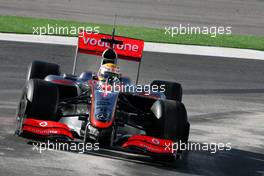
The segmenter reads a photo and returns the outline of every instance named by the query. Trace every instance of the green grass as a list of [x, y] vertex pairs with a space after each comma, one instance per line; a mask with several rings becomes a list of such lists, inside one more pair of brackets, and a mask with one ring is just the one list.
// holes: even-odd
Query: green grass
[[[116, 29], [117, 35], [121, 35], [135, 38], [142, 39], [149, 42], [174, 43], [181, 44], [188, 44], [210, 46], [217, 46], [237, 48], [243, 48], [260, 50], [264, 50], [264, 36], [256, 36], [234, 35], [218, 35], [214, 38], [207, 35], [179, 35], [172, 37], [168, 35], [165, 35], [165, 29], [158, 29], [142, 27], [138, 27], [126, 26], [118, 25]], [[50, 25], [51, 26], [74, 27], [84, 27], [88, 26], [92, 27], [99, 26], [102, 33], [111, 33], [112, 29], [112, 25], [100, 24], [91, 23], [87, 23], [72, 21], [61, 20], [45, 19], [41, 19], [25, 17], [11, 16], [0, 16], [0, 32], [10, 33], [33, 34], [33, 27], [38, 27]]]

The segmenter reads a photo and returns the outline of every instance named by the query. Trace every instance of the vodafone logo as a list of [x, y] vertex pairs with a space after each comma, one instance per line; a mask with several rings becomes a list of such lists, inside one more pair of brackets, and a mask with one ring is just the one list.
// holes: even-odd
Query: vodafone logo
[[42, 127], [44, 127], [48, 125], [48, 123], [44, 121], [42, 122], [41, 122], [38, 124]]
[[152, 139], [152, 143], [153, 143], [157, 145], [161, 144], [160, 143], [158, 139], [154, 138]]
[[[96, 46], [104, 47], [109, 48], [110, 46], [110, 44], [102, 41], [95, 38], [83, 37], [83, 41], [85, 45]], [[121, 50], [129, 51], [134, 52], [138, 52], [139, 50], [139, 46], [134, 44], [126, 43], [124, 44], [114, 44], [113, 47], [114, 49]]]

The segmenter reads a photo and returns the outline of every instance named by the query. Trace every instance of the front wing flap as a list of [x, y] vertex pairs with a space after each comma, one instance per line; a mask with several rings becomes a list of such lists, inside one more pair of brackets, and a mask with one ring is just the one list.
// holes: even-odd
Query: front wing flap
[[139, 151], [151, 156], [160, 155], [176, 156], [176, 150], [173, 150], [173, 144], [174, 144], [172, 140], [161, 139], [148, 136], [144, 135], [135, 135], [131, 137], [122, 145], [122, 148], [130, 149]]
[[47, 138], [62, 137], [67, 138], [73, 140], [74, 138], [70, 128], [66, 125], [62, 123], [58, 122], [50, 121], [39, 120], [31, 118], [26, 118], [23, 120], [22, 129], [22, 135], [25, 134], [34, 136], [39, 137]]

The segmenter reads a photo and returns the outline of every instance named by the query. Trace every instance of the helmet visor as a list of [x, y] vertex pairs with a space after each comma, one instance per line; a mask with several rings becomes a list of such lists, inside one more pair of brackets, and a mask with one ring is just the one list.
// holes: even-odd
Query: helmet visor
[[109, 79], [110, 78], [119, 78], [119, 74], [118, 74], [111, 72], [104, 72], [103, 74], [99, 74], [101, 75], [99, 76], [105, 80]]

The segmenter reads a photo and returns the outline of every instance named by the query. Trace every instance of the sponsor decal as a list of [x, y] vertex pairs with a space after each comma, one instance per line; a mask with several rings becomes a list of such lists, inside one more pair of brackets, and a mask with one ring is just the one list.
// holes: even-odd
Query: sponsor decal
[[157, 145], [161, 144], [160, 143], [158, 139], [154, 138], [152, 139], [152, 143], [153, 143]]
[[97, 119], [104, 121], [108, 119], [108, 115], [105, 113], [100, 113], [102, 114], [98, 114], [96, 115]]
[[48, 122], [44, 121], [42, 122], [41, 122], [38, 124], [42, 127], [44, 127], [48, 125]]

